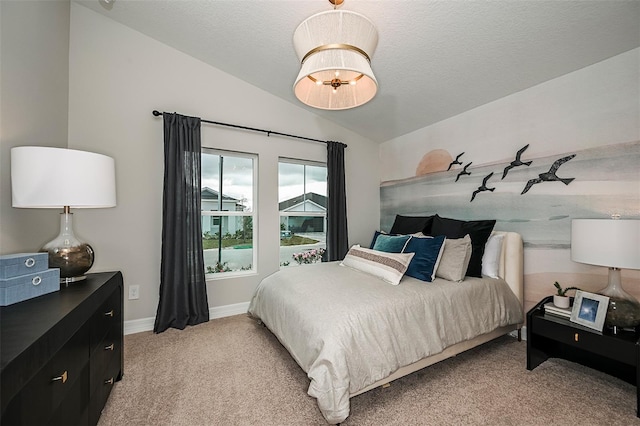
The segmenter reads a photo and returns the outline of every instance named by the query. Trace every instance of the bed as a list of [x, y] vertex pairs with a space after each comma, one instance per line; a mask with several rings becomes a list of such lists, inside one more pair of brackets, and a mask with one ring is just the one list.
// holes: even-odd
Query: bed
[[321, 412], [329, 424], [337, 424], [348, 418], [350, 398], [513, 331], [519, 332], [523, 322], [523, 244], [519, 234], [508, 232], [492, 232], [502, 238], [502, 244], [497, 255], [497, 278], [466, 277], [463, 282], [455, 282], [436, 277], [432, 282], [425, 282], [405, 275], [397, 285], [339, 262], [331, 262], [284, 268], [264, 279], [257, 288], [249, 308], [249, 314], [265, 325], [278, 339], [311, 380], [307, 393], [316, 399]]

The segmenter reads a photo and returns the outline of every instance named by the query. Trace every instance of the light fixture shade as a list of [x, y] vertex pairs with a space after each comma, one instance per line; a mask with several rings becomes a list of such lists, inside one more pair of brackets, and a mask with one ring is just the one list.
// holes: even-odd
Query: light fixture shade
[[65, 206], [80, 208], [97, 208], [112, 207], [116, 205], [115, 164], [113, 158], [100, 154], [70, 149], [47, 147], [26, 146], [11, 148], [12, 206], [20, 208], [61, 208]]
[[[294, 33], [293, 42], [296, 53], [302, 64], [300, 72], [294, 84], [294, 91], [297, 98], [305, 104], [321, 109], [340, 110], [359, 106], [371, 100], [376, 95], [378, 84], [370, 65], [370, 61], [376, 48], [378, 40], [377, 30], [369, 19], [355, 12], [336, 10], [332, 10], [311, 16], [299, 25]], [[335, 87], [328, 83], [339, 79], [342, 83]]]
[[640, 220], [606, 219], [574, 219], [572, 223], [571, 238], [571, 259], [577, 262], [601, 266], [625, 269], [640, 269]]

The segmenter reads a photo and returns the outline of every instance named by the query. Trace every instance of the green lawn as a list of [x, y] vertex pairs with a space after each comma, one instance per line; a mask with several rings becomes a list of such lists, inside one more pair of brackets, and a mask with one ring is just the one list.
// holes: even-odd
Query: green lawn
[[[250, 239], [222, 238], [222, 248], [232, 248], [241, 249], [252, 248], [252, 240]], [[289, 246], [310, 244], [314, 244], [318, 242], [317, 240], [299, 236], [294, 234], [291, 238], [281, 238], [281, 246]], [[203, 238], [203, 249], [217, 249], [219, 241], [215, 238]]]

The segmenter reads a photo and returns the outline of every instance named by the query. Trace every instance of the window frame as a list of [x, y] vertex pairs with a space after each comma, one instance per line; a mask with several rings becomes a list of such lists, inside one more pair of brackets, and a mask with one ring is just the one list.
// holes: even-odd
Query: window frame
[[[326, 248], [327, 218], [327, 208], [323, 212], [317, 211], [309, 211], [289, 212], [278, 210], [278, 219], [280, 225], [283, 217], [323, 217], [325, 240], [325, 250]], [[328, 168], [327, 163], [318, 161], [310, 160], [297, 159], [286, 157], [278, 157], [278, 173], [281, 163], [295, 164], [305, 166], [322, 167], [326, 169]], [[303, 190], [302, 195], [304, 195], [308, 192], [306, 189], [307, 185], [306, 178], [306, 168], [303, 177]], [[283, 246], [281, 244], [279, 239], [278, 247], [279, 251], [279, 256], [278, 256], [280, 268], [284, 267], [280, 258], [280, 252]], [[278, 179], [278, 205], [280, 202], [280, 179]], [[328, 198], [328, 176], [325, 181], [327, 187], [324, 196]], [[280, 231], [280, 226], [278, 228]]]
[[[244, 158], [252, 160], [252, 202], [251, 211], [247, 212], [243, 211], [238, 211], [222, 210], [223, 196], [220, 186], [224, 180], [224, 167], [219, 167], [218, 171], [219, 187], [214, 189], [219, 193], [218, 202], [218, 206], [219, 210], [203, 210], [201, 206], [201, 217], [210, 217], [212, 222], [218, 216], [222, 227], [223, 217], [251, 217], [252, 221], [252, 258], [251, 269], [223, 272], [207, 273], [205, 264], [205, 280], [213, 280], [254, 275], [258, 274], [258, 175], [258, 155], [253, 153], [242, 152], [205, 147], [201, 147], [201, 155], [217, 155], [221, 157], [229, 157]], [[220, 252], [222, 248], [218, 247], [218, 259], [221, 259]], [[201, 167], [201, 177], [203, 171]]]

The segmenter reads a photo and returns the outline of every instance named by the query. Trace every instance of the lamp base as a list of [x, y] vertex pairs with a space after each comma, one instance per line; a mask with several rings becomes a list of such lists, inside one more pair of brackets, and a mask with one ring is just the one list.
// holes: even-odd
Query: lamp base
[[613, 334], [617, 334], [626, 328], [632, 329], [640, 325], [640, 303], [636, 298], [624, 291], [621, 284], [621, 272], [619, 268], [609, 268], [609, 282], [607, 287], [597, 292], [598, 293], [609, 297], [609, 304], [605, 321], [605, 326], [612, 331]]
[[60, 283], [65, 285], [86, 279], [84, 275], [91, 267], [94, 261], [94, 252], [92, 248], [89, 244], [79, 241], [75, 236], [73, 232], [73, 214], [66, 207], [64, 213], [61, 213], [61, 228], [60, 233], [56, 238], [45, 245], [40, 251], [48, 253], [49, 263], [49, 268], [60, 268]]

